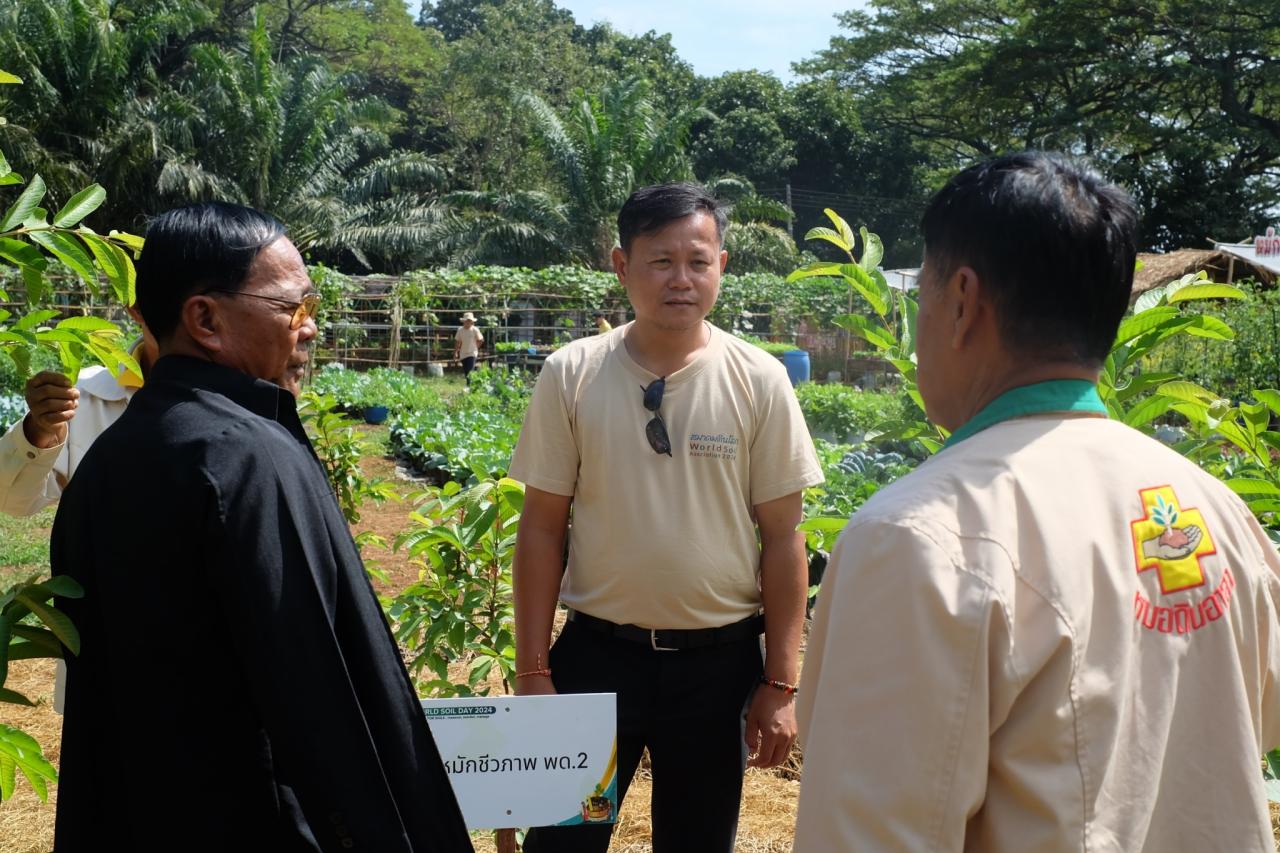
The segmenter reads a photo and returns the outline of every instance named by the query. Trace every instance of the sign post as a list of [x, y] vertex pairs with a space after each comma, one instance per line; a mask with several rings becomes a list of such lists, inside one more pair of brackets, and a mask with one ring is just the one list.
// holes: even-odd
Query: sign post
[[469, 830], [616, 822], [617, 806], [616, 694], [566, 694], [562, 695], [422, 700], [422, 705]]

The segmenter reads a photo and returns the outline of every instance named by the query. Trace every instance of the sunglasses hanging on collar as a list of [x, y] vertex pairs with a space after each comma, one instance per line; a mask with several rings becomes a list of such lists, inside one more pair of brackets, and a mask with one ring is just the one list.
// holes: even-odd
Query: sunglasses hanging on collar
[[661, 415], [660, 408], [665, 389], [665, 377], [660, 377], [650, 383], [647, 387], [643, 387], [644, 396], [643, 401], [644, 408], [653, 413], [653, 417], [647, 424], [645, 430], [646, 439], [655, 453], [673, 456], [669, 435], [664, 421]]

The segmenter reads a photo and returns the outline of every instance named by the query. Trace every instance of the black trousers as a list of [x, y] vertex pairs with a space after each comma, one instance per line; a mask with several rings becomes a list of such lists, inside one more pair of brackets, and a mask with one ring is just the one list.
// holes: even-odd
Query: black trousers
[[[640, 643], [611, 637], [569, 622], [551, 650], [549, 659], [554, 685], [559, 693], [616, 692], [618, 717], [618, 790], [621, 804], [646, 746], [649, 750], [653, 777], [652, 800], [653, 845], [655, 853], [733, 853], [746, 757], [744, 736], [746, 708], [764, 668], [758, 637], [717, 647], [675, 651], [656, 651]], [[528, 834], [523, 848], [526, 853], [605, 853], [612, 834], [612, 825], [535, 828]]]
[[465, 379], [469, 386], [469, 375], [475, 368], [477, 360], [477, 356], [474, 356], [461, 358], [461, 363]]

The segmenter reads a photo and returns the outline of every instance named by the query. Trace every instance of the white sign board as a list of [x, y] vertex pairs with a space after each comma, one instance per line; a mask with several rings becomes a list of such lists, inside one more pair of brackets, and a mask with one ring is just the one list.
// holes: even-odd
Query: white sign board
[[610, 693], [543, 696], [421, 700], [425, 713], [469, 830], [615, 822], [617, 811], [616, 695]]

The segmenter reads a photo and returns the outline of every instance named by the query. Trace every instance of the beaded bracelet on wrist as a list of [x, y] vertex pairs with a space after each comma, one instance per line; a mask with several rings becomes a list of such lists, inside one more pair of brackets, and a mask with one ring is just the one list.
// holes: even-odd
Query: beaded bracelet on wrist
[[760, 683], [777, 689], [788, 695], [796, 695], [798, 692], [798, 686], [781, 681], [761, 677]]
[[517, 679], [521, 678], [537, 676], [545, 676], [550, 677], [552, 673], [551, 668], [542, 666], [542, 656], [539, 654], [536, 659], [536, 669], [523, 672], [517, 672], [515, 676]]

